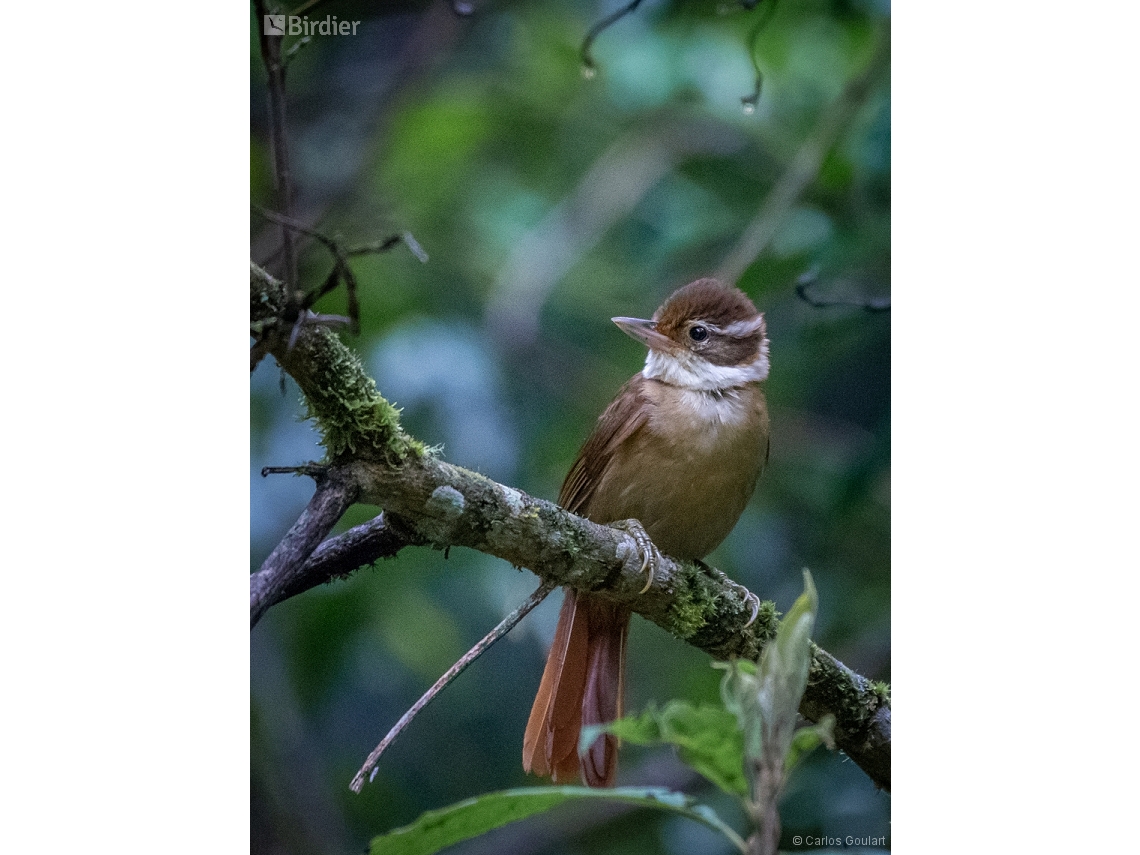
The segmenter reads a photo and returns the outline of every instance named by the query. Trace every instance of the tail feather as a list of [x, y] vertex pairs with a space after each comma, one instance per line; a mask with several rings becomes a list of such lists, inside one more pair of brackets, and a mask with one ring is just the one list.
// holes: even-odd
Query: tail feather
[[[587, 681], [582, 706], [582, 726], [611, 722], [623, 715], [625, 671], [625, 650], [631, 612], [602, 600], [592, 600], [590, 611], [590, 643]], [[612, 786], [616, 775], [616, 765], [619, 742], [615, 736], [606, 734], [592, 744], [583, 759], [583, 776], [589, 787]]]
[[[566, 754], [565, 735], [555, 748], [555, 727], [564, 734], [568, 730], [580, 730], [580, 698], [586, 675], [586, 625], [584, 621], [575, 621], [576, 601], [571, 590], [567, 589], [555, 635], [525, 731], [523, 751], [523, 766], [525, 771], [544, 776], [551, 774]], [[579, 703], [572, 702], [570, 696], [573, 691], [578, 691]], [[575, 751], [571, 748], [570, 755], [576, 757]]]
[[[555, 636], [525, 733], [523, 751], [523, 770], [541, 775], [552, 775], [557, 783], [576, 779], [581, 768], [577, 751], [581, 726], [612, 721], [621, 716], [623, 706], [625, 647], [631, 612], [604, 599], [567, 589]], [[612, 786], [616, 773], [617, 739], [608, 735], [599, 739], [590, 748], [580, 772], [589, 786]]]

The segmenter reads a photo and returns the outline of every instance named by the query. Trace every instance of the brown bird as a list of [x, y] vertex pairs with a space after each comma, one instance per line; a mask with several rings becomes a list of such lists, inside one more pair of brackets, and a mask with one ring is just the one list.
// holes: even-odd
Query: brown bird
[[[652, 546], [677, 559], [700, 560], [719, 545], [734, 526], [752, 494], [769, 449], [769, 419], [764, 395], [758, 385], [770, 372], [765, 320], [745, 294], [711, 279], [700, 279], [675, 291], [649, 320], [620, 317], [612, 319], [622, 330], [650, 348], [644, 369], [623, 386], [581, 449], [560, 491], [559, 504], [600, 524], [621, 523], [641, 542], [652, 580]], [[625, 650], [631, 610], [593, 594], [566, 589], [557, 629], [524, 736], [523, 770], [553, 777], [555, 782], [572, 782], [579, 774], [578, 744], [581, 727], [611, 721], [622, 716], [625, 675]], [[617, 738], [607, 735], [595, 741], [581, 761], [582, 777], [589, 786], [612, 786], [616, 772]]]

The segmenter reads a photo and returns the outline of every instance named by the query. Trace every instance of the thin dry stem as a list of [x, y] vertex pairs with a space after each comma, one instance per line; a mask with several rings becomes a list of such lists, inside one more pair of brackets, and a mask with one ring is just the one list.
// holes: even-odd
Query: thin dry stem
[[737, 243], [722, 263], [716, 275], [723, 281], [736, 282], [747, 268], [768, 246], [784, 222], [787, 213], [815, 179], [827, 155], [843, 131], [866, 101], [876, 81], [890, 63], [890, 34], [888, 28], [879, 35], [873, 55], [862, 73], [845, 87], [843, 91], [821, 116], [813, 134], [802, 144], [789, 165], [769, 193], [757, 214], [745, 229]]
[[402, 717], [370, 754], [364, 764], [354, 777], [350, 785], [353, 791], [359, 793], [365, 782], [365, 777], [374, 772], [377, 763], [381, 755], [422, 709], [473, 662], [510, 630], [548, 595], [555, 586], [552, 582], [543, 582], [530, 596], [452, 666]]

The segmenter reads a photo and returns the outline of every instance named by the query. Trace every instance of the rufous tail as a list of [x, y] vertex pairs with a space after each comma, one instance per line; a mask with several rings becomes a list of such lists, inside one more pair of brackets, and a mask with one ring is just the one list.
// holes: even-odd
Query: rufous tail
[[618, 739], [608, 734], [595, 741], [579, 763], [578, 749], [581, 727], [612, 721], [621, 717], [623, 708], [625, 667], [625, 650], [631, 612], [602, 598], [567, 588], [556, 632], [524, 736], [523, 765], [525, 771], [541, 775], [551, 775], [556, 783], [572, 782], [581, 774], [586, 784], [593, 787], [612, 787], [616, 773]]

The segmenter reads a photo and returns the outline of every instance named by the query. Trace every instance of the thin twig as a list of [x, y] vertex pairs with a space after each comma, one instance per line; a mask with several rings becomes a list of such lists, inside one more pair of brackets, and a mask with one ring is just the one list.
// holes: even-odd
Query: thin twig
[[263, 217], [279, 225], [288, 230], [298, 232], [315, 238], [336, 254], [339, 250], [339, 244], [322, 233], [303, 224], [290, 216], [269, 210], [252, 203], [250, 208]]
[[[265, 24], [267, 9], [265, 0], [255, 0], [260, 50], [267, 77], [271, 143], [274, 160], [274, 173], [278, 207], [284, 217], [292, 216], [293, 196], [292, 178], [286, 130], [285, 101], [285, 75], [286, 67], [280, 55], [284, 36], [267, 34]], [[282, 231], [283, 250], [285, 258], [285, 277], [288, 284], [295, 288], [298, 281], [298, 274], [296, 250], [291, 232], [283, 226]]]
[[401, 235], [396, 234], [372, 243], [345, 249], [344, 253], [346, 257], [368, 254], [376, 254], [384, 252], [390, 249], [401, 241]]
[[401, 235], [402, 239], [416, 258], [422, 263], [426, 264], [429, 260], [429, 256], [412, 234], [410, 231], [404, 231]]
[[636, 10], [643, 0], [632, 0], [626, 6], [603, 18], [592, 27], [585, 38], [580, 49], [580, 54], [584, 69], [592, 74], [597, 69], [591, 53], [591, 48], [594, 41], [602, 32], [622, 18]]
[[359, 794], [365, 782], [365, 776], [374, 777], [377, 762], [381, 755], [422, 709], [473, 662], [512, 628], [546, 597], [555, 586], [553, 582], [544, 581], [531, 595], [453, 665], [401, 718], [371, 753], [350, 784], [352, 790]]
[[859, 308], [869, 312], [883, 312], [890, 311], [891, 301], [889, 297], [871, 298], [862, 301], [835, 299], [825, 300], [808, 294], [808, 288], [817, 283], [818, 274], [813, 270], [801, 275], [795, 287], [795, 292], [800, 299], [816, 308], [824, 308], [838, 306], [843, 306]]
[[418, 259], [423, 251], [409, 232], [394, 234], [370, 243], [349, 247], [345, 247], [338, 241], [313, 228], [307, 226], [293, 218], [285, 216], [257, 205], [250, 205], [254, 211], [265, 218], [288, 229], [313, 237], [327, 247], [336, 258], [345, 258], [368, 254], [379, 254], [389, 250], [402, 241], [406, 243]]
[[[754, 90], [751, 95], [742, 97], [741, 101], [746, 112], [753, 112], [759, 101], [763, 80], [763, 76], [756, 55], [756, 46], [761, 33], [775, 12], [776, 0], [768, 0], [758, 19], [749, 35], [747, 45], [749, 57], [755, 73], [755, 81]], [[747, 8], [753, 8], [755, 3], [750, 7], [745, 3]]]
[[781, 226], [788, 211], [816, 178], [826, 156], [843, 130], [863, 105], [880, 75], [890, 66], [890, 28], [884, 28], [879, 34], [872, 57], [861, 74], [847, 84], [843, 91], [821, 116], [812, 135], [801, 145], [791, 162], [769, 193], [757, 214], [745, 229], [737, 243], [720, 266], [716, 277], [724, 281], [736, 282], [749, 265], [765, 250]]
[[282, 61], [286, 69], [292, 62], [303, 48], [312, 42], [312, 36], [306, 35], [293, 44], [285, 54]]
[[346, 327], [358, 333], [358, 325], [355, 325], [352, 317], [337, 315], [315, 313], [306, 309], [299, 314], [294, 322], [287, 347], [287, 351], [292, 351], [302, 331], [306, 326], [313, 327], [318, 327], [322, 326], [334, 330]]
[[322, 478], [328, 473], [328, 466], [320, 464], [303, 464], [298, 466], [265, 466], [261, 471], [262, 477], [266, 477], [271, 474], [285, 474], [304, 475], [316, 478]]
[[[308, 309], [321, 297], [335, 289], [342, 280], [345, 284], [348, 304], [348, 315], [346, 319], [354, 335], [359, 333], [359, 306], [357, 281], [347, 258], [360, 255], [384, 253], [402, 241], [423, 262], [427, 261], [426, 254], [409, 232], [393, 235], [369, 244], [346, 248], [338, 241], [291, 218], [255, 205], [250, 206], [256, 213], [286, 229], [313, 237], [326, 247], [333, 256], [333, 268], [321, 286], [302, 296], [294, 308], [300, 313], [290, 339], [290, 350], [299, 332], [299, 325], [314, 318], [305, 318], [304, 311]], [[320, 315], [315, 318], [327, 326], [342, 320], [340, 316]]]
[[342, 279], [345, 283], [348, 303], [348, 319], [350, 328], [354, 334], [359, 334], [359, 305], [356, 290], [357, 282], [347, 261], [347, 255], [340, 243], [292, 219], [261, 208], [255, 205], [253, 209], [271, 221], [277, 223], [287, 230], [299, 232], [313, 237], [323, 244], [333, 256], [334, 266], [322, 284], [303, 296], [298, 307], [301, 311], [291, 334], [289, 346], [291, 350], [299, 333], [300, 326], [306, 318], [306, 311], [321, 297], [335, 289]]

